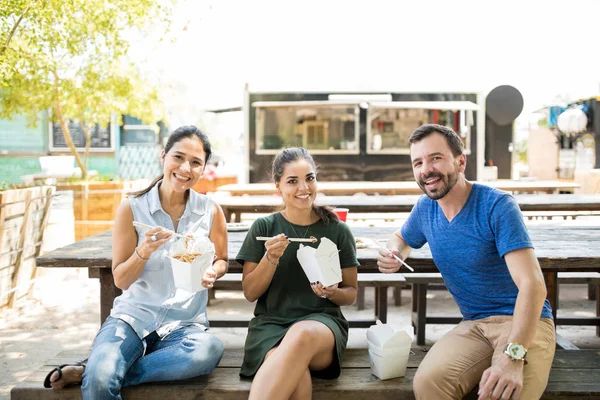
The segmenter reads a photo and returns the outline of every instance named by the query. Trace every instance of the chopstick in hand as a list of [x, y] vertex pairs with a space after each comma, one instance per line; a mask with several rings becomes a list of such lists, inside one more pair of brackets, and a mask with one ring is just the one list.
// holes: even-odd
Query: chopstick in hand
[[411, 267], [399, 257], [386, 247], [376, 240], [373, 240], [378, 246], [390, 252], [394, 258], [411, 271], [414, 272], [414, 269]]
[[[133, 225], [136, 226], [145, 228], [150, 229], [154, 228], [153, 226], [142, 223], [137, 221], [133, 221]], [[183, 238], [188, 238], [188, 236], [177, 233], [169, 230], [175, 236]], [[166, 229], [165, 227], [164, 229]]]
[[[298, 242], [313, 243], [317, 243], [318, 241], [317, 237], [312, 236], [309, 238], [289, 238], [287, 239], [291, 242]], [[256, 240], [263, 241], [267, 241], [273, 239], [273, 237], [262, 237], [258, 236], [260, 237], [256, 237]]]

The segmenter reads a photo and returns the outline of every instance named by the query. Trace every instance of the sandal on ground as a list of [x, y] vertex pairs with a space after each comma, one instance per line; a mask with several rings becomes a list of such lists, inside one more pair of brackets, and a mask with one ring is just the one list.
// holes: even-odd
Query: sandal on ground
[[[64, 364], [54, 368], [46, 375], [43, 385], [44, 385], [44, 388], [52, 388], [51, 383], [57, 382], [58, 381], [62, 379], [63, 375], [62, 368], [69, 366], [82, 366], [85, 368], [87, 361], [87, 359], [86, 359], [73, 364]], [[51, 382], [50, 380], [55, 371], [56, 372], [58, 373], [58, 378], [55, 380]]]

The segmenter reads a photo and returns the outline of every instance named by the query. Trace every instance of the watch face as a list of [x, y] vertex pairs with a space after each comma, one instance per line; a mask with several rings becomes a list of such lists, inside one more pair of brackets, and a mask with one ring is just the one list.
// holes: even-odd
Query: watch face
[[521, 345], [519, 344], [511, 344], [507, 349], [513, 359], [523, 359], [526, 354], [525, 348]]

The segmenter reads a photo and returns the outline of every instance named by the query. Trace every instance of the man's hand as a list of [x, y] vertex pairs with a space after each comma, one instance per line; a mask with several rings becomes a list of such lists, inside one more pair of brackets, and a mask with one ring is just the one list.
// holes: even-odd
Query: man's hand
[[[385, 273], [393, 273], [399, 270], [401, 265], [399, 261], [394, 258], [391, 251], [387, 249], [380, 249], [377, 258], [377, 264], [380, 272]], [[396, 251], [392, 253], [401, 258], [400, 252]]]
[[519, 400], [523, 386], [523, 370], [524, 362], [510, 360], [507, 356], [503, 355], [500, 359], [484, 372], [479, 385], [478, 400], [487, 400], [489, 399], [496, 400], [500, 399], [505, 400]]

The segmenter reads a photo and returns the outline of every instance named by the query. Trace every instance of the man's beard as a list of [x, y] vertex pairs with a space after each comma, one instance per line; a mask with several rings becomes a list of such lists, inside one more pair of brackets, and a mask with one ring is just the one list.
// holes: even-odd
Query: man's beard
[[[459, 173], [457, 170], [445, 176], [438, 172], [433, 172], [428, 175], [424, 176], [420, 179], [417, 182], [419, 186], [426, 195], [432, 200], [437, 200], [441, 199], [447, 195], [457, 183], [459, 175]], [[429, 192], [426, 188], [425, 182], [431, 178], [439, 178], [441, 182], [434, 192]]]

